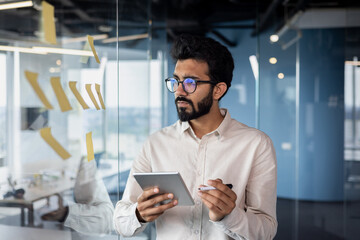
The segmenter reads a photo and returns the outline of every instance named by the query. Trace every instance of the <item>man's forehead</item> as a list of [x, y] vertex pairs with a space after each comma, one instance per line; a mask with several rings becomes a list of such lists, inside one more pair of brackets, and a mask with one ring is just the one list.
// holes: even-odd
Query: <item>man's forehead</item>
[[209, 74], [209, 70], [208, 65], [205, 61], [201, 61], [194, 59], [187, 59], [183, 60], [178, 60], [175, 67], [174, 72], [174, 76], [178, 76], [185, 77], [202, 75], [204, 74], [208, 76]]

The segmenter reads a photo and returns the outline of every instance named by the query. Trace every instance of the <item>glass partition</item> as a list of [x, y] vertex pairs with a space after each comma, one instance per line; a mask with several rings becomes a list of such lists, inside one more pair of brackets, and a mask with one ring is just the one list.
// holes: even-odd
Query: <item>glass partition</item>
[[[278, 165], [278, 192], [277, 213], [279, 224], [276, 239], [357, 239], [359, 219], [358, 163], [358, 62], [359, 48], [358, 27], [353, 25], [355, 13], [342, 9], [326, 9], [322, 10], [310, 9], [288, 17], [283, 25], [274, 23], [279, 27], [260, 34], [259, 57], [260, 61], [259, 98], [259, 128], [267, 133], [273, 140], [277, 155]], [[344, 17], [344, 22], [331, 22], [334, 12]], [[270, 36], [276, 34], [278, 38], [270, 40]], [[325, 25], [321, 19], [329, 20]], [[283, 10], [287, 11], [286, 5]]]
[[[270, 37], [274, 33], [274, 29], [264, 33], [259, 36], [259, 103], [258, 107], [259, 121], [259, 129], [269, 135], [273, 142], [276, 152], [278, 168], [277, 203], [277, 216], [279, 224], [276, 239], [291, 239], [298, 234], [297, 222], [298, 208], [297, 201], [293, 201], [298, 198], [298, 144], [297, 140], [298, 128], [297, 110], [298, 104], [298, 88], [297, 81], [298, 47], [297, 42], [291, 45], [287, 44], [289, 40], [289, 36], [284, 36], [279, 43], [272, 42]], [[297, 33], [288, 33], [291, 35]]]
[[[0, 102], [0, 127], [1, 125], [0, 133], [0, 169], [4, 169], [6, 156], [6, 145], [7, 147], [6, 141], [7, 143], [6, 134], [6, 110], [7, 99], [6, 88], [6, 81], [0, 81], [0, 97], [1, 95]], [[6, 79], [6, 54], [2, 53], [0, 53], [0, 69], [1, 67], [0, 74], [0, 79]], [[6, 173], [2, 172], [1, 175], [2, 176], [6, 175]]]
[[[113, 0], [105, 1], [81, 2], [57, 1], [29, 1], [27, 6], [0, 10], [0, 193], [0, 232], [6, 232], [6, 238], [14, 237], [20, 239], [27, 234], [32, 234], [37, 239], [47, 239], [51, 236], [61, 239], [90, 239], [94, 238], [119, 239], [112, 227], [112, 215], [114, 206], [121, 196], [125, 186], [131, 164], [148, 135], [163, 125], [163, 81], [165, 68], [166, 34], [160, 18], [153, 24], [151, 17], [151, 0], [133, 2]], [[152, 25], [160, 26], [156, 40], [152, 41]], [[138, 237], [146, 239], [152, 234], [150, 229]]]
[[360, 231], [358, 227], [360, 219], [360, 200], [360, 136], [360, 64], [359, 60], [360, 56], [358, 44], [359, 40], [354, 42], [354, 36], [358, 36], [360, 32], [360, 28], [348, 28], [345, 32], [345, 53], [344, 76], [344, 148], [344, 236], [348, 239], [356, 239]]

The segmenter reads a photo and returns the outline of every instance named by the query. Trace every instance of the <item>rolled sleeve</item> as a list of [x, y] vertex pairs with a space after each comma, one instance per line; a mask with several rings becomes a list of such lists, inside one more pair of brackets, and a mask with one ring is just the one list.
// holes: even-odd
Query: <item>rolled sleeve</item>
[[130, 237], [137, 234], [138, 233], [142, 232], [146, 227], [148, 223], [140, 223], [136, 217], [136, 213], [137, 203], [133, 203], [135, 204], [129, 202], [119, 201], [116, 206], [113, 219], [114, 225], [114, 227], [118, 234], [122, 235], [124, 237]]

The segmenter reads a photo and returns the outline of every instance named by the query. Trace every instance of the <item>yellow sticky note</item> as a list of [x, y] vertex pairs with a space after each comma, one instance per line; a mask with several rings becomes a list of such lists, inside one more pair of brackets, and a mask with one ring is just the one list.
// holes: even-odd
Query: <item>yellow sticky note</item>
[[25, 71], [25, 74], [26, 78], [39, 98], [44, 105], [47, 109], [53, 109], [53, 107], [50, 103], [39, 85], [37, 81], [38, 75], [38, 74], [33, 72]]
[[97, 110], [100, 110], [100, 108], [92, 92], [91, 88], [91, 84], [86, 84], [85, 87], [89, 96]]
[[60, 78], [61, 77], [51, 77], [51, 84], [54, 91], [60, 107], [61, 111], [63, 112], [71, 110], [72, 108], [68, 99], [61, 85]]
[[[89, 56], [81, 56], [80, 61], [82, 63], [87, 64], [89, 59]], [[90, 49], [89, 41], [86, 41], [84, 45], [83, 50], [87, 51], [91, 50]]]
[[51, 128], [47, 127], [48, 128], [44, 128], [40, 129], [40, 134], [41, 136], [50, 147], [64, 160], [68, 159], [71, 156], [51, 134]]
[[88, 35], [87, 34], [88, 40], [88, 41], [92, 50], [93, 53], [96, 60], [96, 62], [100, 64], [100, 60], [99, 59], [96, 51], [94, 45], [94, 40], [92, 36]]
[[54, 17], [54, 7], [50, 4], [44, 1], [42, 1], [42, 23], [44, 34], [44, 40], [49, 43], [52, 44], [56, 44], [56, 33]]
[[104, 110], [105, 108], [104, 102], [103, 100], [100, 89], [100, 85], [99, 84], [95, 84], [95, 88], [98, 95], [99, 100], [101, 105]]
[[78, 91], [76, 87], [76, 82], [74, 81], [70, 81], [69, 84], [69, 86], [71, 90], [75, 96], [76, 98], [83, 108], [84, 109], [88, 109], [89, 107], [85, 102], [83, 98], [79, 92]]
[[87, 158], [89, 162], [94, 159], [94, 152], [93, 147], [92, 136], [92, 132], [90, 132], [86, 134], [86, 138], [87, 154]]

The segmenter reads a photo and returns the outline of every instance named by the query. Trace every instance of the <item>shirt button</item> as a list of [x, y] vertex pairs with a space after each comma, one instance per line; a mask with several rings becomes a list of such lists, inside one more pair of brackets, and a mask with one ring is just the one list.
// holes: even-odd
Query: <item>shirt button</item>
[[196, 235], [199, 234], [199, 230], [195, 230], [194, 232]]
[[199, 205], [201, 204], [201, 201], [197, 201], [196, 204]]
[[198, 171], [198, 175], [201, 176], [201, 171]]

